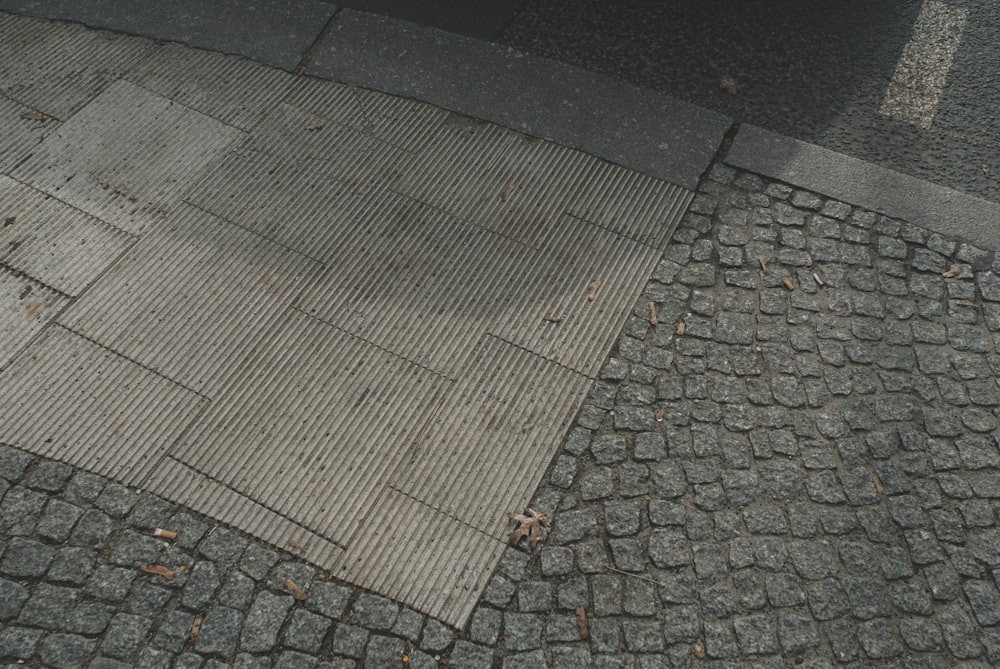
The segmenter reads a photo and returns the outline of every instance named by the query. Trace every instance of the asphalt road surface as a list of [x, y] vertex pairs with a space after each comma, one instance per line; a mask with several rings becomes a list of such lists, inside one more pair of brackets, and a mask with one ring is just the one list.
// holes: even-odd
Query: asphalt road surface
[[516, 0], [406, 3], [401, 0], [347, 0], [343, 5], [397, 16], [452, 31], [495, 41], [620, 78], [729, 115], [739, 122], [748, 122], [1000, 203], [1000, 3], [990, 0], [896, 0], [892, 2], [808, 0]]

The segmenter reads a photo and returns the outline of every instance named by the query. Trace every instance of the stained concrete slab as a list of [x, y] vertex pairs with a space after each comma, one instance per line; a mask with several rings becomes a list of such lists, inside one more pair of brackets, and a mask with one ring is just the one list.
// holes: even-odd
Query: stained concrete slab
[[[343, 9], [315, 47], [307, 71], [315, 75], [420, 100], [576, 148], [690, 189], [694, 187], [718, 148], [730, 124], [729, 119], [662, 94], [634, 87], [621, 81], [504, 47], [397, 19]], [[615, 102], [595, 105], [594, 100]]]
[[0, 266], [0, 369], [6, 367], [59, 313], [69, 302], [67, 296], [61, 294], [16, 270]]
[[261, 0], [252, 4], [235, 0], [218, 0], [208, 3], [197, 0], [182, 0], [166, 3], [155, 0], [95, 0], [81, 3], [70, 0], [0, 0], [0, 10], [33, 16], [77, 22], [96, 28], [101, 28], [240, 55], [274, 65], [288, 71], [295, 69], [305, 53], [338, 7], [322, 0]]

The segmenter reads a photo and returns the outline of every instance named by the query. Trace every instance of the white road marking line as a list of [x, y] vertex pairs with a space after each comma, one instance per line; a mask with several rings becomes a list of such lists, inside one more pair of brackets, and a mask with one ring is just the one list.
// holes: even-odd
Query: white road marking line
[[925, 0], [916, 21], [912, 38], [905, 46], [892, 79], [887, 89], [880, 113], [895, 119], [911, 123], [925, 129], [930, 129], [955, 54], [959, 46], [967, 19], [967, 12], [964, 8], [950, 7], [939, 0]]

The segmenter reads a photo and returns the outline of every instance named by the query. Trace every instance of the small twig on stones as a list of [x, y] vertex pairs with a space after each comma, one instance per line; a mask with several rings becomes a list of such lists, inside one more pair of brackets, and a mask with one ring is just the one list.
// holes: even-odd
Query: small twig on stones
[[665, 588], [665, 584], [648, 577], [638, 574], [618, 569], [610, 565], [606, 565], [606, 569], [613, 572], [634, 577], [638, 579], [647, 581]]

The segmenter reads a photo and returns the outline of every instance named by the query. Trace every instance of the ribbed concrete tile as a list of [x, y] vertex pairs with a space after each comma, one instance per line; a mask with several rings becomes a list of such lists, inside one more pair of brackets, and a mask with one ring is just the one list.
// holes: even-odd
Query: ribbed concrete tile
[[[173, 458], [341, 545], [358, 529], [359, 515], [352, 510], [362, 509], [383, 486], [424, 424], [436, 411], [448, 381], [401, 358], [292, 309], [266, 339], [256, 343], [254, 354], [243, 363], [242, 370], [170, 454]], [[236, 513], [233, 523], [243, 517]]]
[[23, 17], [11, 17], [5, 23], [0, 41], [0, 93], [33, 109], [65, 121], [114, 83], [156, 45], [150, 41], [125, 35], [92, 30], [76, 24], [56, 23]]
[[369, 236], [381, 229], [405, 199], [380, 188], [358, 193], [355, 184], [346, 179], [343, 166], [325, 161], [281, 158], [263, 152], [231, 153], [196, 187], [185, 196], [186, 201], [308, 256], [327, 262], [343, 253], [346, 245], [363, 243], [359, 237]]
[[133, 246], [117, 264], [61, 317], [62, 324], [206, 396], [213, 397], [232, 375], [242, 369], [243, 362], [273, 321], [283, 318], [295, 295], [320, 269], [317, 263], [263, 238], [188, 205], [181, 205], [177, 212]]
[[4, 267], [0, 269], [0, 370], [10, 363], [51, 320], [68, 304], [69, 299], [23, 274], [15, 270]]
[[174, 43], [163, 45], [129, 72], [126, 79], [149, 90], [202, 113], [244, 130], [252, 129], [267, 112], [279, 102], [295, 79], [289, 73], [242, 58], [189, 47]]
[[334, 575], [384, 594], [459, 628], [464, 626], [501, 555], [505, 545], [502, 540], [488, 536], [461, 522], [410, 498], [391, 490], [373, 500], [362, 523], [362, 530], [335, 567]]
[[69, 296], [76, 296], [123, 253], [134, 240], [131, 236], [101, 221], [36, 190], [0, 175], [0, 263], [31, 276], [48, 286]]
[[0, 442], [11, 444], [40, 455], [69, 463], [130, 484], [140, 481], [205, 404], [204, 399], [172, 382], [62, 327], [52, 326], [6, 369], [0, 375]]
[[[508, 318], [498, 321], [490, 333], [589, 377], [594, 378], [661, 255], [657, 249], [643, 245], [571, 216], [565, 216], [545, 231], [537, 261], [519, 289], [515, 300], [521, 307]], [[588, 300], [588, 288], [595, 281], [600, 282], [594, 301]]]
[[174, 208], [183, 190], [187, 189], [212, 162], [245, 136], [241, 131], [124, 81], [114, 84], [38, 146], [31, 158], [15, 169], [12, 176], [130, 233], [138, 234]]
[[57, 119], [43, 115], [44, 119], [23, 118], [24, 114], [38, 114], [37, 110], [0, 95], [0, 173], [7, 173], [27, 157], [36, 146], [50, 134], [60, 123]]
[[328, 120], [322, 116], [282, 102], [253, 130], [249, 147], [282, 159], [323, 162], [326, 173], [337, 175], [339, 179], [356, 184], [359, 189], [366, 189], [372, 184], [388, 184], [396, 181], [410, 158], [410, 153], [367, 134]]
[[432, 129], [443, 122], [449, 116], [449, 112], [424, 103], [361, 88], [347, 86], [327, 80], [310, 77], [296, 78], [287, 98], [289, 104], [322, 117], [371, 135], [389, 144], [411, 152], [419, 151], [433, 139]]
[[535, 261], [535, 250], [410, 199], [400, 198], [399, 205], [380, 218], [381, 225], [360, 234], [335, 257], [331, 259], [322, 277], [303, 295], [298, 304], [306, 312], [452, 379], [464, 375], [466, 362], [482, 335], [495, 323], [513, 318], [527, 305], [514, 298], [529, 299], [516, 289]]
[[590, 379], [527, 351], [489, 336], [480, 341], [463, 377], [445, 398], [442, 410], [429, 425], [392, 478], [391, 487], [491, 536], [502, 537], [507, 520], [504, 513], [524, 505], [531, 497], [591, 385]]
[[158, 494], [190, 509], [225, 522], [287, 551], [289, 539], [305, 549], [307, 560], [326, 569], [332, 569], [335, 560], [343, 554], [343, 548], [304, 527], [292, 518], [282, 515], [167, 455], [151, 469], [148, 477], [141, 482], [142, 489]]

